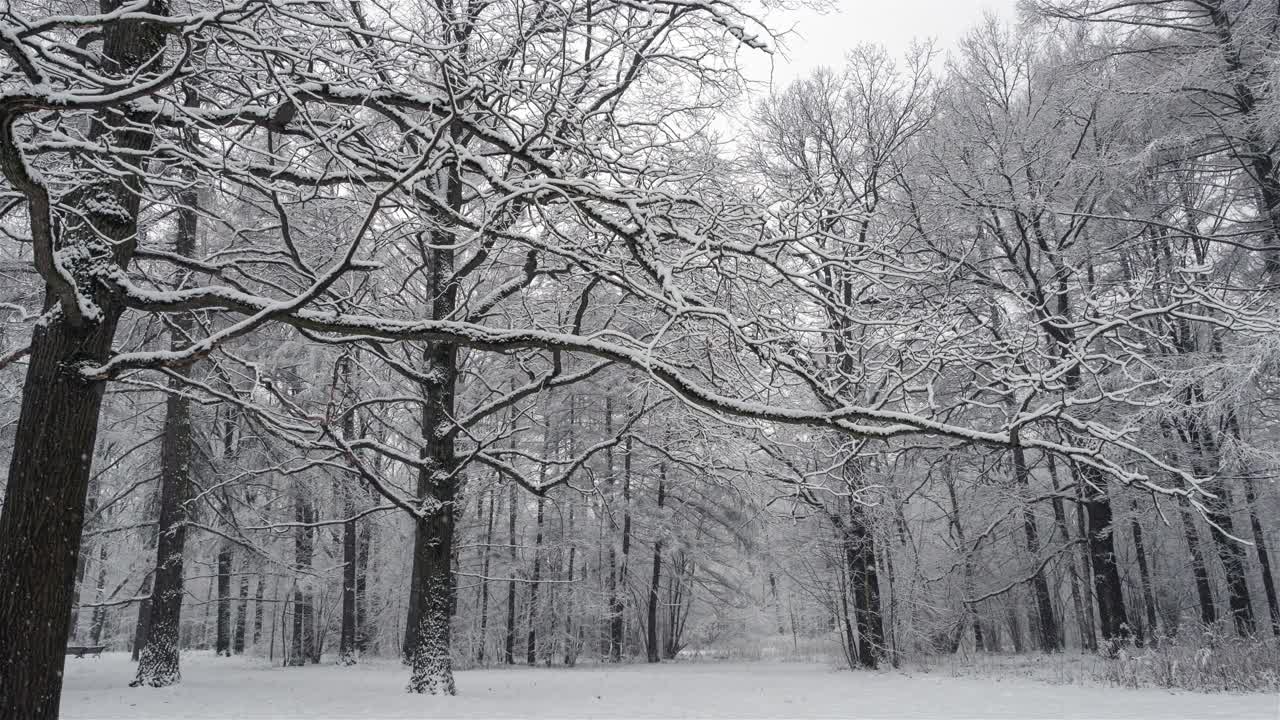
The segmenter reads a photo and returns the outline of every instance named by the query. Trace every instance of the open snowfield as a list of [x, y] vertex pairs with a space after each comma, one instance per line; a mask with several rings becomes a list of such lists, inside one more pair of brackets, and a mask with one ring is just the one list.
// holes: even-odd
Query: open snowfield
[[457, 674], [458, 697], [447, 698], [405, 694], [406, 671], [397, 663], [384, 661], [350, 668], [325, 665], [283, 669], [245, 658], [219, 659], [207, 654], [184, 655], [184, 683], [168, 689], [131, 689], [133, 667], [126, 654], [108, 654], [99, 659], [68, 659], [62, 705], [63, 718], [128, 718], [135, 720], [166, 718], [643, 718], [674, 717], [743, 718], [809, 717], [874, 718], [1217, 718], [1235, 720], [1280, 718], [1280, 698], [1267, 695], [1212, 694], [1049, 685], [1028, 680], [992, 681], [935, 674], [853, 673], [815, 664], [734, 664], [706, 663], [539, 669], [518, 668], [463, 671]]

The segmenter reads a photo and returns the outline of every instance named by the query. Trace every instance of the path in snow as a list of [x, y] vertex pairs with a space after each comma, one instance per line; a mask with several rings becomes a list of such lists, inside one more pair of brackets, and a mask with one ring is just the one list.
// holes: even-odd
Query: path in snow
[[349, 668], [326, 665], [291, 668], [269, 667], [257, 660], [216, 658], [206, 653], [183, 655], [184, 683], [165, 689], [127, 688], [134, 666], [122, 652], [95, 659], [67, 659], [61, 717], [93, 719], [226, 718], [661, 718], [666, 717], [737, 718], [817, 717], [864, 718], [1181, 718], [1246, 720], [1252, 718], [1280, 719], [1280, 698], [1268, 695], [1212, 694], [1049, 685], [1027, 680], [993, 681], [928, 674], [854, 673], [811, 664], [737, 664], [697, 663], [556, 669], [507, 668], [458, 672], [458, 696], [450, 698], [410, 695], [402, 691], [408, 674], [398, 663], [382, 661]]

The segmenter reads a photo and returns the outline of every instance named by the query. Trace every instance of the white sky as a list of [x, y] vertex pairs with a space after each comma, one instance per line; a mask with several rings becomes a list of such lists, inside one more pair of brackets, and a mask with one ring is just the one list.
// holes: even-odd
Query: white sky
[[770, 26], [777, 31], [793, 28], [795, 32], [785, 37], [782, 53], [770, 57], [760, 52], [745, 52], [739, 57], [752, 80], [765, 82], [771, 80], [777, 88], [819, 66], [837, 67], [842, 64], [846, 50], [860, 43], [871, 42], [882, 44], [894, 55], [900, 55], [914, 38], [933, 38], [942, 52], [949, 50], [958, 38], [979, 21], [987, 10], [1010, 22], [1015, 21], [1017, 0], [832, 0], [833, 9], [825, 13], [805, 10], [786, 13], [774, 12], [769, 17]]

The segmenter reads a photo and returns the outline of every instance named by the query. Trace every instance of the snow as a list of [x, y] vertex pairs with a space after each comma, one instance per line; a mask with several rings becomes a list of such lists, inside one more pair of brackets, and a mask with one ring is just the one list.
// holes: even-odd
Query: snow
[[544, 669], [519, 667], [457, 672], [458, 697], [411, 695], [403, 692], [408, 670], [397, 662], [382, 660], [345, 668], [331, 664], [293, 668], [270, 667], [261, 659], [217, 658], [208, 653], [184, 653], [182, 685], [159, 689], [126, 687], [134, 672], [126, 654], [109, 652], [98, 659], [67, 659], [62, 718], [365, 718], [653, 718], [662, 717], [751, 718], [786, 717], [895, 718], [1185, 718], [1242, 720], [1280, 717], [1280, 698], [1269, 695], [1204, 694], [1043, 684], [1025, 679], [998, 681], [930, 674], [851, 672], [818, 664], [701, 662]]

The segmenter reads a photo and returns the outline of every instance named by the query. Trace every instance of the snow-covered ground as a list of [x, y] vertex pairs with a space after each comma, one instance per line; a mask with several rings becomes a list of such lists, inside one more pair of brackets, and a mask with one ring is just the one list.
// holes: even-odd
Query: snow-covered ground
[[408, 672], [397, 663], [384, 661], [348, 668], [325, 665], [283, 669], [250, 659], [220, 659], [207, 654], [185, 654], [183, 684], [160, 690], [127, 688], [134, 669], [125, 654], [108, 654], [99, 659], [68, 659], [62, 705], [63, 718], [444, 718], [656, 718], [660, 717], [753, 718], [801, 717], [848, 718], [1217, 718], [1235, 720], [1280, 718], [1280, 698], [1267, 695], [1212, 694], [1049, 685], [1027, 680], [995, 681], [930, 674], [853, 673], [815, 664], [747, 663], [686, 663], [564, 669], [510, 668], [458, 672], [458, 697], [447, 698], [405, 694], [403, 688]]

